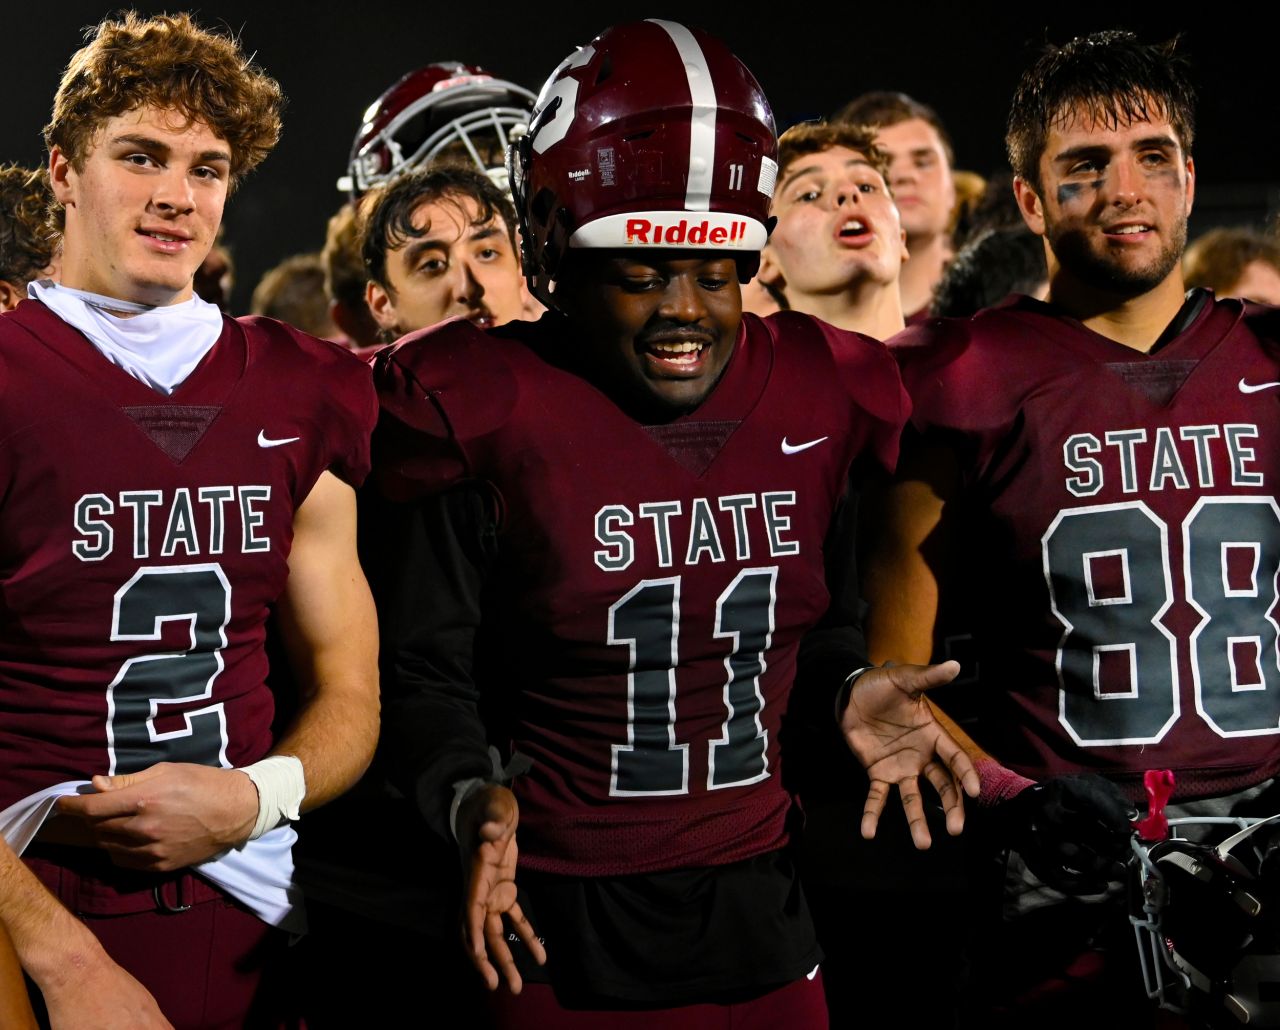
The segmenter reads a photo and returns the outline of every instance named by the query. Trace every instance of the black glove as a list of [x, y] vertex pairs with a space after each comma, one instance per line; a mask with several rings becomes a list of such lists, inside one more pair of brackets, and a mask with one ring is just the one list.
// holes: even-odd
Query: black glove
[[1109, 882], [1124, 880], [1123, 867], [1131, 853], [1132, 820], [1138, 815], [1132, 803], [1113, 783], [1094, 773], [1050, 778], [1024, 790], [996, 808], [1010, 845], [1019, 852], [1029, 869], [1046, 885], [1068, 894], [1091, 894], [1103, 892]]

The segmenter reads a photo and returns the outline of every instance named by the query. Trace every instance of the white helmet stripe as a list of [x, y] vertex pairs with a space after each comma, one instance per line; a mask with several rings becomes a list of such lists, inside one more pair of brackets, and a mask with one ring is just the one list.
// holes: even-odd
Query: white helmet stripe
[[715, 131], [718, 106], [708, 63], [694, 36], [685, 26], [671, 21], [647, 19], [667, 32], [675, 45], [685, 68], [693, 107], [690, 134], [690, 154], [685, 209], [691, 211], [709, 211], [715, 162]]

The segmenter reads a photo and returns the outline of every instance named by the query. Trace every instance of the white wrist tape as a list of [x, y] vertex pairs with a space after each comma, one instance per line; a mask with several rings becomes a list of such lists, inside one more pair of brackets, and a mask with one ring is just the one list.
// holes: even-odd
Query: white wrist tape
[[258, 791], [259, 803], [258, 817], [249, 839], [258, 839], [266, 832], [286, 822], [299, 820], [300, 816], [300, 805], [306, 794], [304, 771], [301, 761], [293, 756], [276, 755], [238, 769], [251, 779]]

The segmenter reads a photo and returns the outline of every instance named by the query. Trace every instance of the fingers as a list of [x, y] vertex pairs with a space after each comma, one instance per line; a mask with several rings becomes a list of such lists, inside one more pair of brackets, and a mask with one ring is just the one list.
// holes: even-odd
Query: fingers
[[546, 961], [546, 953], [543, 945], [532, 925], [524, 915], [521, 907], [517, 902], [508, 913], [508, 918], [514, 931], [529, 950], [536, 963], [542, 966]]
[[944, 766], [935, 761], [928, 764], [923, 770], [926, 777], [938, 795], [945, 814], [947, 832], [954, 837], [963, 831], [964, 815], [963, 794], [957, 789], [956, 782]]
[[59, 799], [56, 806], [59, 814], [71, 815], [86, 819], [98, 820], [137, 815], [141, 808], [141, 802], [137, 797], [117, 791], [103, 793], [65, 796]]
[[884, 781], [873, 780], [869, 787], [860, 826], [861, 836], [868, 840], [874, 838], [878, 825], [879, 818], [883, 810], [889, 791], [888, 785]]
[[[498, 989], [499, 978], [505, 982], [512, 993], [519, 994], [523, 987], [522, 979], [507, 940], [506, 930], [501, 913], [494, 912], [486, 919], [484, 938], [490, 961], [497, 966], [490, 989]], [[493, 964], [488, 967], [493, 971]]]
[[915, 693], [943, 685], [952, 681], [960, 673], [960, 665], [957, 661], [949, 660], [935, 665], [921, 666], [913, 665], [891, 666], [884, 669], [898, 688], [910, 693]]
[[947, 764], [954, 780], [960, 784], [966, 794], [976, 798], [980, 792], [981, 784], [980, 777], [970, 757], [952, 737], [941, 729], [934, 746], [938, 758]]
[[927, 850], [931, 845], [931, 836], [929, 831], [922, 798], [916, 778], [910, 777], [898, 783], [898, 788], [902, 805], [905, 813], [914, 845], [918, 850]]

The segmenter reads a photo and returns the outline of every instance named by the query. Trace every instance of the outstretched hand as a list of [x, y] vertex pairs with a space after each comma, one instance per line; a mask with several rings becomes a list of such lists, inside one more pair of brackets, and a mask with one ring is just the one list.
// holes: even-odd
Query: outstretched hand
[[923, 774], [938, 794], [944, 809], [948, 833], [959, 834], [964, 822], [963, 793], [977, 797], [981, 783], [969, 757], [938, 720], [922, 692], [951, 681], [960, 672], [958, 663], [950, 661], [930, 666], [903, 665], [871, 669], [857, 677], [841, 719], [841, 730], [855, 755], [865, 767], [871, 780], [861, 822], [862, 837], [873, 838], [891, 787], [896, 784], [916, 848], [926, 849], [931, 843], [918, 777]]
[[489, 784], [468, 797], [458, 811], [457, 832], [466, 867], [463, 925], [464, 946], [472, 963], [482, 976], [490, 990], [496, 990], [504, 979], [512, 993], [520, 993], [522, 980], [508, 944], [504, 916], [539, 965], [546, 962], [545, 949], [518, 903], [515, 877], [518, 855], [515, 833], [518, 820], [518, 804], [509, 788]]

